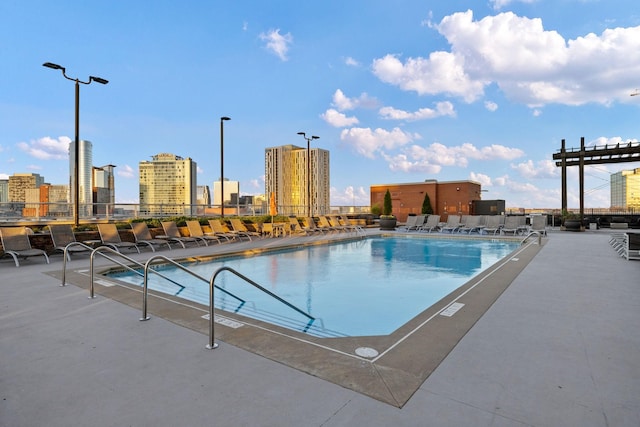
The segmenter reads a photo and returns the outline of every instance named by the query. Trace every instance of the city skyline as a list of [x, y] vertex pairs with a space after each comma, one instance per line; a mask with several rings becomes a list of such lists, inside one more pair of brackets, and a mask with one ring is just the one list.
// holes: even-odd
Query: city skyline
[[[638, 140], [637, 118], [640, 113], [640, 96], [632, 96], [640, 86], [640, 8], [635, 1], [529, 0], [502, 0], [447, 2], [407, 0], [402, 7], [387, 1], [258, 4], [237, 2], [219, 7], [200, 0], [181, 4], [161, 0], [153, 7], [116, 0], [107, 9], [92, 1], [80, 8], [71, 1], [51, 2], [37, 0], [26, 5], [16, 1], [0, 7], [0, 46], [6, 66], [0, 85], [0, 179], [16, 173], [39, 173], [51, 184], [69, 183], [68, 145], [74, 138], [74, 107], [73, 84], [42, 64], [49, 61], [65, 67], [68, 75], [83, 80], [93, 75], [109, 80], [109, 84], [80, 87], [80, 138], [93, 141], [93, 164], [115, 164], [116, 202], [138, 202], [138, 163], [160, 152], [170, 152], [198, 163], [197, 183], [212, 186], [220, 177], [220, 117], [231, 117], [225, 124], [225, 178], [240, 182], [241, 195], [264, 194], [264, 151], [267, 147], [305, 144], [298, 132], [320, 136], [311, 146], [331, 151], [331, 205], [368, 205], [370, 185], [407, 182], [473, 180], [482, 183], [483, 199], [504, 199], [509, 207], [560, 208], [560, 172], [551, 158], [564, 138], [568, 147], [577, 147], [584, 136], [588, 146]], [[585, 208], [610, 206], [610, 173], [637, 168], [635, 163], [586, 167]], [[578, 170], [569, 169], [569, 207], [578, 207]]]

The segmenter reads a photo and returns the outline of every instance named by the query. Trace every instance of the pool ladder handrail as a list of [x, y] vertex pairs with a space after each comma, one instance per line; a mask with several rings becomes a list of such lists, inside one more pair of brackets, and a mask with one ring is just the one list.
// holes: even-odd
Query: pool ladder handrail
[[540, 245], [541, 245], [542, 235], [539, 231], [533, 230], [535, 231], [530, 231], [528, 235], [520, 242], [520, 245], [523, 245], [527, 240], [527, 239], [533, 235], [537, 235], [537, 244]]

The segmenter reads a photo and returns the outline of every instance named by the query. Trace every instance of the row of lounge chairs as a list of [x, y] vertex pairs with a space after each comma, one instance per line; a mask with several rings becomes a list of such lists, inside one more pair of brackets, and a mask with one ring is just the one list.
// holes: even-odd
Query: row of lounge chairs
[[[95, 240], [83, 242], [77, 241], [71, 225], [65, 224], [48, 225], [53, 245], [54, 251], [66, 253], [68, 258], [73, 254], [90, 252], [97, 246], [107, 246], [117, 251], [128, 250], [140, 253], [140, 248], [147, 248], [154, 252], [158, 249], [165, 247], [171, 251], [172, 245], [178, 245], [185, 249], [188, 245], [207, 246], [211, 243], [222, 243], [245, 239], [250, 240], [254, 237], [260, 237], [260, 233], [249, 230], [240, 219], [230, 219], [231, 229], [219, 219], [208, 220], [212, 231], [205, 233], [197, 220], [187, 221], [188, 236], [182, 236], [175, 222], [171, 221], [161, 222], [164, 234], [153, 238], [146, 223], [142, 222], [130, 223], [135, 242], [123, 241], [115, 224], [97, 224], [100, 240]], [[31, 246], [29, 235], [32, 231], [26, 227], [0, 227], [0, 237], [4, 256], [11, 256], [18, 268], [20, 259], [41, 256], [49, 263], [49, 258], [46, 251]]]
[[328, 216], [320, 215], [317, 223], [312, 217], [306, 217], [302, 219], [302, 223], [300, 223], [296, 217], [289, 217], [289, 234], [303, 234], [308, 235], [313, 234], [336, 233], [343, 232], [362, 233], [363, 229], [361, 226], [355, 223], [345, 216], [340, 216], [340, 217], [332, 215]]
[[440, 222], [440, 215], [417, 215], [415, 216], [409, 216], [405, 225], [398, 228], [398, 230], [409, 232], [409, 231], [426, 232], [430, 233], [435, 232], [452, 234], [457, 233], [472, 234], [470, 233], [501, 235], [513, 234], [511, 235], [525, 234], [531, 231], [536, 231], [546, 236], [547, 217], [544, 215], [536, 215], [531, 217], [531, 227], [527, 226], [525, 216], [483, 215], [448, 215], [446, 222]]
[[609, 243], [620, 256], [628, 260], [640, 260], [640, 233], [632, 232], [612, 232]]

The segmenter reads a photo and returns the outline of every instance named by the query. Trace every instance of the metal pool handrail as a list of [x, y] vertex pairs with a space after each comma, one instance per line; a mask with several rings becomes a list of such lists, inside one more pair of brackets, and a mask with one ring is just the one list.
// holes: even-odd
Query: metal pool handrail
[[80, 246], [87, 249], [88, 250], [92, 250], [94, 249], [84, 243], [78, 242], [72, 242], [65, 246], [63, 253], [63, 265], [62, 278], [62, 282], [60, 286], [65, 286], [66, 284], [66, 269], [67, 259], [71, 257], [69, 255], [68, 253], [68, 249], [73, 246]]
[[522, 246], [526, 241], [527, 239], [533, 235], [537, 235], [537, 244], [540, 245], [541, 245], [541, 240], [542, 236], [540, 232], [538, 231], [531, 231], [520, 243]]
[[[143, 277], [143, 274], [131, 267], [121, 262], [102, 253], [101, 252], [105, 250], [110, 252], [123, 258], [129, 262], [141, 267], [145, 267], [142, 264], [110, 247], [104, 246], [100, 246], [92, 251], [90, 258], [90, 298], [94, 298], [94, 264], [93, 262], [95, 254], [99, 254], [106, 259]], [[153, 271], [154, 273], [178, 286], [183, 290], [185, 287], [171, 279], [154, 270]], [[63, 270], [63, 284], [60, 286], [64, 286], [64, 281], [65, 273]]]
[[233, 269], [224, 265], [218, 269], [212, 276], [209, 283], [210, 287], [209, 318], [210, 316], [209, 323], [210, 340], [207, 348], [212, 349], [218, 346], [214, 341], [214, 303], [213, 290], [216, 277], [223, 271], [227, 271], [233, 274], [267, 294], [308, 318], [310, 321], [308, 327], [316, 318], [314, 317], [273, 293], [252, 280]]

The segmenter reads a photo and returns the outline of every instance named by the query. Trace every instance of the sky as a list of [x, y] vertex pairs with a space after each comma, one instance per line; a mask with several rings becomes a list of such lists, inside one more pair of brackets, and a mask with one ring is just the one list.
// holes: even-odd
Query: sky
[[[567, 147], [579, 147], [581, 136], [589, 146], [639, 141], [640, 96], [629, 96], [640, 88], [640, 3], [636, 0], [432, 0], [220, 1], [40, 0], [2, 0], [0, 6], [0, 179], [16, 173], [39, 173], [51, 184], [69, 183], [68, 143], [74, 138], [74, 82], [65, 80], [60, 71], [42, 67], [46, 61], [64, 66], [69, 77], [87, 81], [91, 75], [109, 80], [109, 84], [80, 85], [80, 138], [93, 142], [93, 165], [116, 164], [116, 202], [138, 202], [138, 164], [160, 153], [171, 153], [197, 162], [197, 184], [210, 186], [220, 178], [220, 116], [232, 118], [224, 123], [224, 170], [226, 179], [240, 182], [241, 195], [264, 194], [264, 149], [289, 144], [307, 147], [300, 132], [321, 137], [311, 144], [330, 151], [331, 205], [369, 206], [371, 184], [472, 180], [482, 184], [484, 199], [505, 199], [507, 207], [560, 208], [562, 178], [551, 157], [565, 138]], [[605, 208], [610, 206], [609, 174], [639, 167], [638, 163], [588, 166], [585, 171], [585, 208]], [[578, 170], [569, 167], [569, 207], [579, 207]]]

